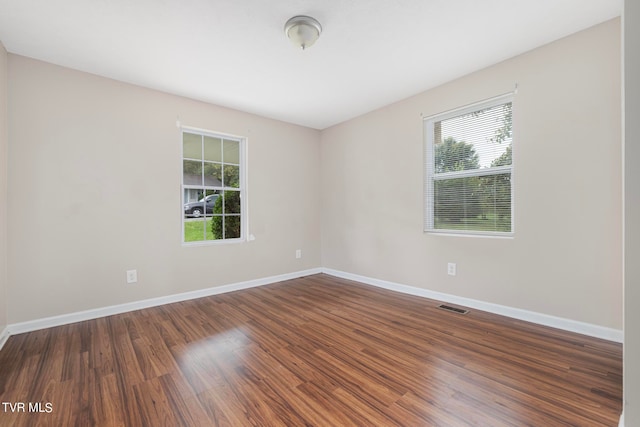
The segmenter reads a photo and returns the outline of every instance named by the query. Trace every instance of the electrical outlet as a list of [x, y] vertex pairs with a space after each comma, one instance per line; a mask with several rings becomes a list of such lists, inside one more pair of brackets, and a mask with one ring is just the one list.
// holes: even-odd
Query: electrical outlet
[[456, 264], [454, 263], [448, 263], [447, 267], [447, 271], [448, 275], [455, 276], [456, 274]]
[[295, 258], [297, 259], [301, 259], [302, 257], [301, 249], [297, 249], [295, 252]]
[[126, 279], [128, 284], [135, 283], [137, 282], [137, 270], [127, 270], [126, 273]]

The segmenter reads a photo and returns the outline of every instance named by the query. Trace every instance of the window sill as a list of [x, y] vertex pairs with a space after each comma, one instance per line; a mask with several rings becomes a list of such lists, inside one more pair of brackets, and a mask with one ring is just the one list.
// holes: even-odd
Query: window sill
[[423, 233], [436, 236], [458, 237], [469, 238], [480, 238], [501, 239], [512, 240], [515, 238], [515, 234], [513, 232], [507, 233], [494, 233], [486, 232], [488, 233], [479, 232], [475, 233], [467, 232], [457, 232], [453, 230], [447, 230], [439, 231], [431, 230], [427, 230]]
[[244, 243], [248, 241], [246, 238], [239, 238], [241, 239], [236, 239], [214, 240], [201, 241], [187, 242], [182, 242], [182, 247], [191, 247], [214, 246], [227, 245]]

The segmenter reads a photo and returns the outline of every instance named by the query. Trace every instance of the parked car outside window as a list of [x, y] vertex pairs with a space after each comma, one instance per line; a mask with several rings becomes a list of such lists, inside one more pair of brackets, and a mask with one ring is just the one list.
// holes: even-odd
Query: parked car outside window
[[205, 197], [201, 199], [196, 202], [192, 202], [184, 204], [184, 211], [185, 217], [189, 217], [198, 218], [203, 215], [208, 215], [213, 214], [213, 209], [216, 201], [219, 196], [218, 194], [213, 194]]

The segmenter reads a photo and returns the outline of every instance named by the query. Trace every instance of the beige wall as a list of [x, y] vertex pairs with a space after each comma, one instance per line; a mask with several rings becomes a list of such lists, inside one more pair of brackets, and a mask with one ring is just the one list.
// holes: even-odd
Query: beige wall
[[7, 104], [8, 100], [7, 91], [7, 63], [8, 55], [2, 43], [0, 41], [0, 335], [4, 331], [8, 323], [7, 316], [7, 239], [7, 170], [8, 162], [7, 157], [8, 135], [8, 126], [7, 122], [8, 118]]
[[[620, 21], [613, 20], [387, 107], [323, 131], [321, 164], [323, 181], [322, 254], [324, 267], [384, 280], [622, 330], [621, 224]], [[421, 114], [427, 116], [514, 90], [516, 82], [519, 88], [514, 102], [515, 210], [515, 239], [470, 238], [423, 234], [423, 138]], [[457, 277], [447, 276], [447, 262], [457, 262]]]
[[624, 8], [624, 48], [625, 144], [624, 153], [625, 163], [624, 168], [625, 196], [625, 283], [624, 298], [625, 304], [624, 335], [624, 373], [625, 425], [630, 426], [640, 425], [640, 313], [638, 309], [640, 302], [640, 169], [640, 125], [639, 119], [640, 113], [640, 2], [626, 0]]
[[[320, 266], [319, 132], [122, 83], [10, 54], [9, 59], [9, 225], [9, 323], [19, 322], [315, 268]], [[257, 239], [251, 243], [188, 247], [181, 246], [180, 134], [175, 122], [178, 117], [183, 125], [248, 137], [250, 231]], [[138, 269], [138, 285], [126, 285], [125, 270]], [[303, 259], [295, 260], [295, 249], [302, 249]]]

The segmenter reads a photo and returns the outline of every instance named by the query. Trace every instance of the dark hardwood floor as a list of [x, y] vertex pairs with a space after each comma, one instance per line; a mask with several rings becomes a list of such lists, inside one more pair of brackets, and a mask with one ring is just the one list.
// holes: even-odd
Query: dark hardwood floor
[[[621, 345], [473, 310], [465, 316], [437, 309], [435, 301], [404, 295], [324, 275], [317, 275], [272, 285], [117, 315], [10, 337], [0, 354], [0, 415], [0, 426], [403, 426], [616, 426], [621, 411], [622, 367]], [[24, 412], [16, 405], [25, 403]]]

